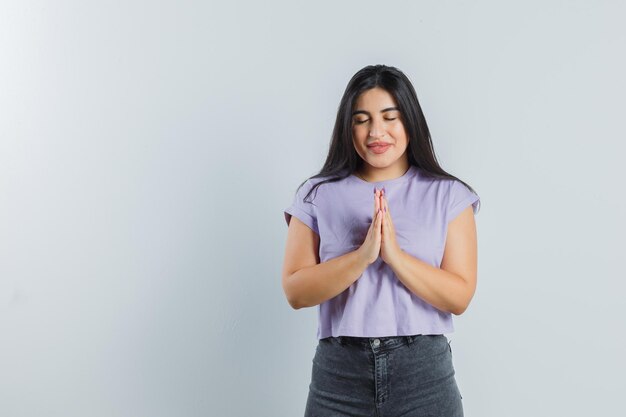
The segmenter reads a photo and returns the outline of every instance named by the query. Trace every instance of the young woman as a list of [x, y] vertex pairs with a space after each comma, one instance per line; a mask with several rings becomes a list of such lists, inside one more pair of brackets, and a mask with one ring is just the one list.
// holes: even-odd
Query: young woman
[[443, 170], [436, 159], [427, 125], [413, 86], [405, 75], [394, 67], [378, 65], [364, 67], [352, 77], [341, 99], [327, 159], [321, 171], [301, 184], [290, 207], [284, 210], [288, 231], [281, 285], [293, 309], [318, 306], [318, 343], [314, 357], [305, 416], [441, 416], [463, 416], [462, 398], [456, 382], [449, 341], [444, 333], [453, 332], [452, 314], [459, 315], [465, 311], [475, 291], [477, 278], [477, 241], [474, 215], [478, 209], [479, 197], [467, 184]]

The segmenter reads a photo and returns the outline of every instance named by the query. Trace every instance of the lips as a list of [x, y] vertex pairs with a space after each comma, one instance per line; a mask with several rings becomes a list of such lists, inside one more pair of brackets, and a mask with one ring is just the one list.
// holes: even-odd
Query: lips
[[383, 142], [377, 141], [379, 142], [373, 142], [369, 144], [367, 144], [367, 147], [386, 146], [388, 146], [392, 144], [390, 143]]
[[378, 142], [371, 144], [367, 145], [368, 149], [375, 154], [382, 154], [384, 153], [390, 148], [391, 144], [389, 143], [379, 142]]

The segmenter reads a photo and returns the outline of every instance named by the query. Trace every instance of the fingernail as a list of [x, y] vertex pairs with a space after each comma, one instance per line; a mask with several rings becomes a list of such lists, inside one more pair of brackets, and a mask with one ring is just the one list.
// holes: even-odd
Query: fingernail
[[375, 186], [374, 189], [374, 194], [376, 194], [376, 190], [377, 191]]
[[382, 191], [383, 196], [385, 193], [385, 189], [383, 186]]

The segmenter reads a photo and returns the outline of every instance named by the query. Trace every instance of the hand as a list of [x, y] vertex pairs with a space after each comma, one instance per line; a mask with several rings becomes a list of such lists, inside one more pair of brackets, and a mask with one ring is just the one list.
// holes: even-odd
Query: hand
[[380, 190], [375, 190], [374, 207], [374, 212], [372, 220], [365, 239], [362, 245], [357, 250], [368, 265], [376, 261], [380, 255], [381, 247], [381, 232], [383, 215], [380, 204], [381, 202], [380, 198], [381, 192]]
[[387, 201], [384, 195], [384, 188], [380, 198], [380, 205], [383, 209], [382, 214], [381, 237], [381, 250], [380, 248], [381, 257], [385, 263], [390, 265], [398, 259], [402, 251], [397, 242], [395, 230], [387, 202]]

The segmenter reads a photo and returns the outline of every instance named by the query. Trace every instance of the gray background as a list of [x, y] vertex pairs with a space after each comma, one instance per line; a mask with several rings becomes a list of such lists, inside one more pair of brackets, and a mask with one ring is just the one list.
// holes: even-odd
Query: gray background
[[479, 243], [478, 290], [467, 312], [455, 319], [456, 331], [449, 336], [466, 416], [582, 416], [611, 414], [622, 408], [625, 342], [623, 313], [624, 281], [624, 109], [626, 61], [625, 3], [616, 1], [542, 1], [490, 1], [198, 2], [184, 1], [4, 1], [0, 10], [0, 416], [299, 416], [304, 410], [316, 342], [317, 309], [291, 310], [281, 289], [281, 272], [287, 228], [281, 211], [291, 203], [297, 184], [318, 171], [324, 161], [339, 99], [350, 77], [365, 65], [381, 63], [401, 68], [415, 84], [442, 167], [475, 187], [483, 205], [476, 217]]

